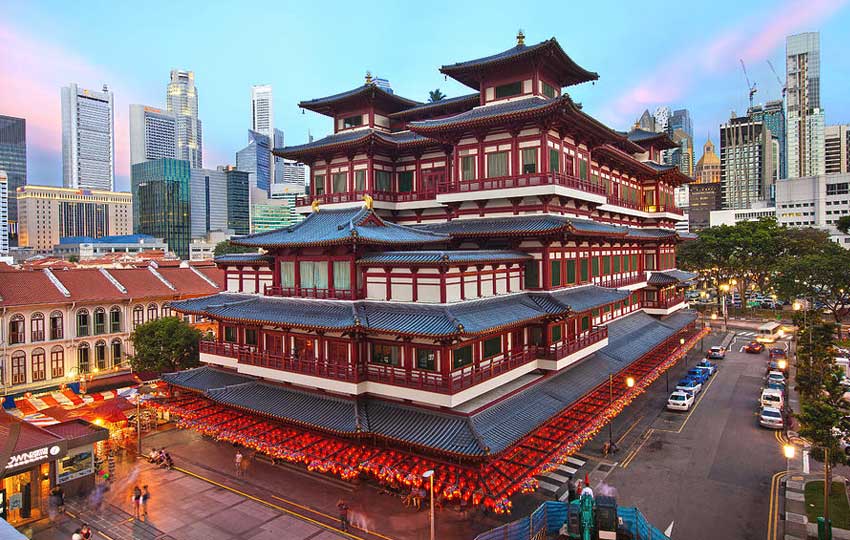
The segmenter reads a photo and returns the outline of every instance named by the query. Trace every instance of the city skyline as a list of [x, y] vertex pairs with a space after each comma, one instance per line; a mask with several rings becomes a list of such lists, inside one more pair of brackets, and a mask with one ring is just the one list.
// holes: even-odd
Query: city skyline
[[[309, 38], [318, 23], [312, 23], [309, 7], [290, 5], [268, 7], [268, 17], [299, 17], [306, 22], [292, 33], [287, 50], [274, 45], [247, 60], [236, 61], [237, 50], [228, 39], [208, 47], [188, 48], [174, 45], [184, 32], [169, 32], [169, 23], [159, 30], [164, 40], [151, 44], [143, 58], [128, 36], [145, 31], [145, 25], [129, 29], [121, 5], [92, 22], [102, 30], [96, 35], [81, 31], [91, 22], [71, 10], [22, 5], [10, 6], [10, 16], [0, 26], [0, 46], [15, 52], [0, 65], [0, 70], [10, 73], [10, 84], [0, 90], [0, 113], [27, 118], [29, 129], [29, 183], [55, 185], [61, 182], [61, 117], [59, 113], [59, 88], [70, 80], [94, 89], [108, 83], [115, 94], [116, 189], [129, 190], [129, 103], [145, 103], [164, 108], [162, 92], [172, 69], [194, 70], [199, 96], [199, 117], [204, 119], [204, 152], [209, 166], [233, 163], [235, 152], [244, 146], [244, 130], [250, 127], [251, 86], [261, 81], [275, 87], [275, 126], [288, 132], [288, 144], [306, 143], [308, 131], [318, 138], [332, 131], [327, 119], [309, 112], [303, 116], [297, 106], [299, 100], [343, 91], [361, 84], [366, 70], [389, 80], [398, 95], [425, 102], [428, 91], [438, 87], [449, 97], [468, 92], [460, 84], [442, 79], [438, 66], [509, 45], [519, 25], [533, 43], [556, 35], [576, 62], [600, 73], [595, 89], [585, 84], [569, 91], [590, 112], [617, 130], [629, 128], [645, 107], [653, 110], [660, 105], [690, 109], [694, 120], [694, 146], [700, 148], [708, 135], [716, 139], [720, 125], [733, 109], [741, 115], [747, 107], [746, 87], [738, 60], [743, 58], [752, 78], [759, 83], [758, 103], [780, 98], [780, 87], [765, 61], [783, 66], [786, 35], [806, 31], [821, 31], [823, 66], [822, 99], [828, 125], [850, 121], [850, 105], [839, 100], [850, 62], [841, 56], [841, 29], [849, 19], [845, 1], [830, 2], [823, 0], [804, 4], [796, 1], [755, 3], [730, 18], [721, 5], [697, 6], [692, 14], [695, 24], [713, 29], [692, 41], [692, 29], [669, 28], [663, 35], [644, 35], [638, 45], [633, 42], [633, 28], [653, 24], [649, 13], [620, 22], [603, 19], [611, 31], [604, 48], [592, 39], [596, 25], [587, 25], [566, 36], [555, 21], [502, 21], [482, 12], [484, 30], [470, 34], [458, 18], [426, 15], [410, 23], [410, 32], [440, 27], [442, 37], [465, 33], [466, 52], [459, 54], [450, 38], [430, 43], [412, 58], [393, 51], [391, 36], [371, 35], [340, 54], [333, 43], [315, 43]], [[403, 14], [400, 8], [359, 11], [340, 5], [338, 21], [322, 28], [333, 33], [336, 26], [377, 16], [370, 24], [391, 23]], [[198, 24], [192, 32], [215, 32], [216, 25], [237, 24], [245, 12], [222, 18], [222, 10], [215, 8], [204, 14], [209, 25]], [[581, 7], [579, 17], [602, 22], [602, 7]], [[115, 41], [110, 48], [88, 47], [95, 39]], [[682, 41], [694, 44], [673, 50], [668, 44], [677, 40], [677, 32]], [[15, 99], [26, 88], [30, 100]], [[619, 54], [628, 49], [640, 56]]]

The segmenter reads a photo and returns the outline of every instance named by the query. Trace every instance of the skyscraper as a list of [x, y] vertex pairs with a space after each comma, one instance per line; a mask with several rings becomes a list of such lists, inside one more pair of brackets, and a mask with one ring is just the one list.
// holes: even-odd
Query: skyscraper
[[709, 138], [704, 145], [703, 154], [697, 163], [695, 169], [695, 184], [708, 183], [719, 183], [721, 180], [721, 164], [719, 156], [715, 153], [715, 146]]
[[202, 124], [198, 117], [198, 101], [197, 90], [194, 84], [194, 75], [193, 71], [171, 70], [170, 81], [167, 91], [167, 111], [176, 116], [176, 132], [177, 136], [176, 153], [175, 158], [189, 161], [192, 168], [203, 168], [202, 143]]
[[272, 89], [271, 85], [256, 85], [251, 88], [252, 110], [252, 130], [267, 136], [271, 141], [274, 137], [274, 119], [273, 110]]
[[748, 109], [748, 113], [753, 120], [757, 122], [763, 122], [766, 127], [770, 130], [772, 137], [776, 140], [778, 149], [778, 157], [774, 164], [777, 170], [777, 179], [783, 179], [787, 178], [787, 153], [786, 118], [782, 100], [769, 101], [763, 105], [757, 105]]
[[302, 163], [287, 159], [279, 158], [280, 160], [277, 165], [277, 169], [275, 169], [276, 179], [275, 183], [279, 184], [294, 185], [298, 185], [303, 188], [306, 184], [306, 179], [308, 175], [306, 165]]
[[9, 236], [8, 232], [9, 220], [8, 212], [9, 206], [9, 199], [8, 194], [9, 186], [7, 173], [3, 170], [0, 170], [0, 256], [6, 256], [9, 252]]
[[655, 117], [651, 115], [646, 108], [636, 123], [636, 127], [645, 131], [656, 132], [656, 124]]
[[756, 202], [766, 201], [771, 199], [774, 174], [774, 141], [770, 132], [761, 121], [755, 121], [749, 116], [737, 117], [733, 115], [728, 122], [720, 126], [721, 162], [721, 194], [723, 209], [740, 209], [749, 208]]
[[17, 224], [17, 202], [15, 193], [18, 187], [25, 185], [27, 180], [26, 141], [26, 119], [0, 115], [0, 170], [5, 171], [8, 180], [7, 189], [7, 239], [11, 247], [17, 246], [18, 229]]
[[[284, 182], [283, 177], [282, 163], [285, 161], [284, 158], [272, 154], [271, 159], [271, 175], [273, 183], [279, 183]], [[271, 143], [271, 149], [280, 148], [284, 147], [284, 131], [275, 128], [273, 131], [273, 137]]]
[[668, 129], [669, 123], [671, 116], [671, 111], [669, 107], [665, 106], [659, 106], [654, 112], [653, 116], [655, 120], [655, 131], [660, 132], [666, 132]]
[[129, 124], [130, 130], [130, 153], [131, 165], [155, 159], [176, 157], [176, 119], [173, 114], [149, 106], [133, 104], [130, 108]]
[[250, 174], [250, 183], [252, 187], [256, 187], [268, 193], [271, 180], [271, 154], [270, 141], [268, 137], [261, 133], [249, 129], [249, 145], [236, 153], [236, 169]]
[[173, 252], [184, 260], [189, 260], [189, 245], [191, 233], [190, 176], [190, 164], [188, 160], [180, 160], [171, 158], [160, 159], [131, 165], [131, 182], [133, 202], [133, 232], [137, 234], [145, 234], [164, 239]]
[[825, 168], [823, 151], [824, 143], [824, 119], [820, 101], [820, 41], [818, 32], [809, 32], [786, 37], [786, 65], [787, 149], [786, 153], [787, 165], [787, 174], [789, 178], [818, 175], [823, 174]]
[[679, 128], [670, 133], [670, 137], [679, 147], [665, 151], [665, 164], [673, 165], [679, 168], [682, 173], [690, 177], [694, 177], [694, 161], [693, 138], [686, 133], [683, 129]]
[[228, 229], [232, 229], [235, 235], [245, 235], [250, 233], [250, 190], [249, 173], [230, 167], [225, 168], [227, 187], [227, 213]]
[[850, 172], [850, 125], [834, 125], [825, 127], [825, 145], [824, 149], [825, 159], [825, 173], [829, 174]]
[[669, 133], [674, 133], [676, 129], [681, 129], [693, 140], [693, 126], [691, 117], [688, 109], [681, 109], [673, 112], [669, 119], [667, 128]]
[[113, 95], [105, 84], [101, 92], [80, 88], [77, 84], [73, 83], [61, 89], [62, 131], [63, 185], [70, 188], [86, 188], [113, 191], [114, 187], [114, 118]]
[[191, 169], [190, 173], [191, 225], [191, 238], [204, 238], [209, 232], [218, 231], [224, 232], [228, 230], [227, 175], [223, 169]]

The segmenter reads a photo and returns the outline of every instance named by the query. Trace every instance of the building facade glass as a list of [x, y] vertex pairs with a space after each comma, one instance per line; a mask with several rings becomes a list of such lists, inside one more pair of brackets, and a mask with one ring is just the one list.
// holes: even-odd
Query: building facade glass
[[17, 246], [18, 225], [16, 193], [17, 188], [26, 184], [27, 167], [26, 156], [26, 119], [0, 115], [0, 169], [6, 172], [8, 182], [6, 195], [8, 206], [7, 210], [8, 238], [10, 246]]
[[271, 155], [270, 138], [260, 133], [249, 129], [249, 145], [237, 153], [236, 158], [236, 169], [246, 172], [253, 175], [251, 183], [268, 194], [270, 188], [271, 178]]
[[250, 233], [250, 221], [249, 194], [250, 190], [249, 173], [242, 171], [232, 169], [226, 171], [227, 183], [227, 210], [228, 228], [232, 230], [237, 235], [245, 235]]
[[189, 244], [191, 235], [190, 166], [189, 161], [169, 158], [164, 158], [133, 165], [131, 169], [131, 180], [133, 195], [134, 233], [145, 234], [164, 239], [174, 253], [182, 259], [189, 260]]

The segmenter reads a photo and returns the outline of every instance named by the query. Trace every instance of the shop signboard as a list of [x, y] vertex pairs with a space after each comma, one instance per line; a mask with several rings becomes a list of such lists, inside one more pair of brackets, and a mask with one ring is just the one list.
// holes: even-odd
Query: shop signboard
[[67, 442], [63, 440], [51, 444], [11, 455], [5, 470], [6, 475], [12, 472], [33, 467], [42, 463], [55, 460], [65, 455], [67, 451]]
[[74, 449], [69, 451], [69, 455], [57, 461], [57, 483], [65, 483], [75, 479], [89, 475], [94, 473], [94, 463], [92, 447], [87, 447]]

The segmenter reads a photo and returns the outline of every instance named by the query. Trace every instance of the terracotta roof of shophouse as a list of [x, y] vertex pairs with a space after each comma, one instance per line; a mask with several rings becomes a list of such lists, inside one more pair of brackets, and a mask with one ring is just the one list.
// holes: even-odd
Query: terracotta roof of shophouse
[[213, 285], [208, 281], [209, 277], [200, 275], [193, 269], [181, 268], [159, 268], [157, 271], [170, 283], [171, 283], [180, 294], [187, 295], [206, 295], [220, 292], [223, 287], [223, 279], [219, 280], [210, 280], [218, 285]]
[[72, 301], [96, 301], [117, 300], [127, 298], [128, 294], [123, 292], [98, 269], [71, 269], [52, 272], [59, 282], [70, 292]]
[[169, 287], [148, 268], [139, 268], [135, 269], [121, 269], [109, 270], [109, 274], [115, 278], [125, 289], [129, 298], [150, 297], [172, 297], [178, 294], [177, 287], [173, 288]]
[[0, 306], [18, 306], [61, 303], [69, 301], [69, 297], [64, 295], [51, 281], [47, 273], [41, 270], [17, 270], [3, 273], [2, 279], [0, 279]]
[[20, 430], [18, 439], [12, 452], [16, 454], [21, 452], [54, 444], [61, 441], [62, 437], [10, 415], [4, 411], [0, 411], [0, 440], [6, 440], [10, 433], [13, 423], [20, 423]]

